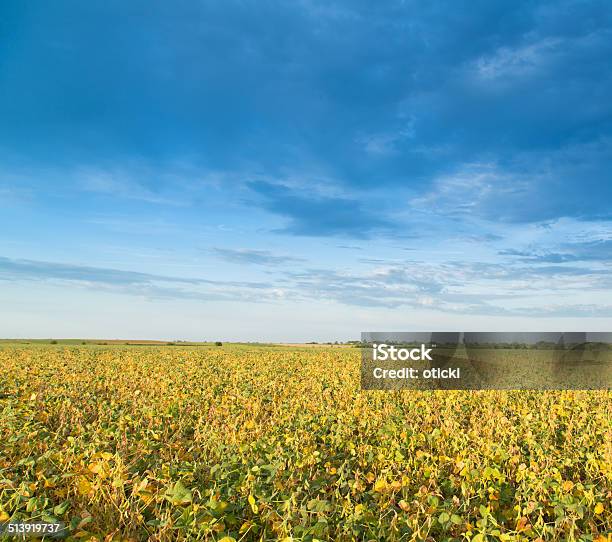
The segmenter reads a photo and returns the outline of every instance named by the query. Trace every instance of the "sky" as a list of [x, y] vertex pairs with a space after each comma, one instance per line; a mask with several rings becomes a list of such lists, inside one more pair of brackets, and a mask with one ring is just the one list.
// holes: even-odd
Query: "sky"
[[0, 336], [217, 340], [317, 341], [358, 339], [362, 331], [610, 331], [612, 314], [612, 3], [604, 1], [318, 1], [92, 0], [4, 0], [0, 10]]

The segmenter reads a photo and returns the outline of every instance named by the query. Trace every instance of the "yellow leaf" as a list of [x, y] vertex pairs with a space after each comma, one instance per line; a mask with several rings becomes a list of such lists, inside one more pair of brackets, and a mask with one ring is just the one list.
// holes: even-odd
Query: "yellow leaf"
[[0, 510], [0, 522], [5, 522], [10, 518], [9, 514], [5, 511], [1, 509]]
[[93, 487], [91, 483], [86, 477], [82, 476], [80, 476], [77, 481], [77, 489], [80, 494], [84, 496], [88, 495], [91, 491], [92, 491]]
[[224, 501], [221, 501], [216, 505], [215, 510], [218, 514], [223, 513], [228, 506], [228, 503]]
[[139, 498], [148, 506], [154, 499], [154, 497], [152, 493], [148, 491], [142, 491], [138, 493]]
[[239, 533], [242, 534], [248, 531], [253, 525], [253, 523], [249, 521], [245, 521], [241, 526], [239, 530]]
[[103, 470], [103, 464], [100, 462], [93, 462], [88, 465], [88, 469], [93, 473], [100, 474]]
[[595, 507], [594, 509], [594, 513], [598, 515], [602, 514], [604, 510], [604, 507], [602, 503], [598, 503]]
[[137, 493], [146, 489], [148, 484], [148, 478], [145, 477], [143, 480], [135, 484], [133, 488], [133, 493]]
[[524, 517], [519, 518], [516, 525], [516, 530], [519, 531], [525, 530], [528, 524], [528, 518], [523, 516]]
[[386, 480], [382, 479], [379, 480], [378, 479], [374, 485], [374, 491], [379, 492], [384, 492], [387, 488], [387, 484]]
[[258, 507], [254, 498], [253, 495], [249, 495], [248, 497], [248, 501], [250, 505], [253, 512], [253, 513], [257, 514], [258, 512]]

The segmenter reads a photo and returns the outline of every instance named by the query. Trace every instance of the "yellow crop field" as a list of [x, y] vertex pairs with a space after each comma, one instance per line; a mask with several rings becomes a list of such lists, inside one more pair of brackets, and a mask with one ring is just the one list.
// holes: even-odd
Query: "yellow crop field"
[[126, 346], [34, 345], [0, 345], [0, 520], [63, 521], [73, 540], [311, 540], [473, 540], [529, 540], [606, 541], [612, 528], [611, 392], [443, 391], [364, 392], [359, 389], [360, 352], [355, 348]]

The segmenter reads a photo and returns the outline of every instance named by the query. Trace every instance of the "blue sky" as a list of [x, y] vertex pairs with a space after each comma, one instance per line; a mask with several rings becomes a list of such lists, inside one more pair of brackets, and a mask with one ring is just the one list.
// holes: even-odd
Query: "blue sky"
[[4, 1], [0, 10], [0, 336], [35, 336], [253, 340], [328, 340], [357, 338], [363, 330], [609, 330], [612, 314], [612, 67], [612, 6], [606, 1], [496, 2], [322, 2], [92, 1]]

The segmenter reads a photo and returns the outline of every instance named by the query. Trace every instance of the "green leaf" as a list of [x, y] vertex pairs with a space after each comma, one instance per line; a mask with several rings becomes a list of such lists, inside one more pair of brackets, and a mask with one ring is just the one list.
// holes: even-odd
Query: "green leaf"
[[70, 502], [68, 501], [64, 501], [63, 503], [54, 507], [53, 512], [54, 514], [58, 516], [62, 516], [67, 510], [70, 504]]
[[451, 518], [451, 522], [456, 525], [459, 525], [463, 523], [462, 517], [456, 514], [452, 514], [450, 520]]
[[41, 515], [41, 517], [42, 521], [48, 523], [58, 523], [59, 519], [45, 512], [44, 511]]
[[177, 481], [172, 488], [167, 490], [165, 494], [166, 499], [172, 504], [176, 506], [188, 504], [192, 502], [192, 492], [183, 485], [181, 481]]
[[436, 508], [439, 506], [440, 502], [439, 498], [438, 497], [434, 495], [430, 495], [427, 499], [428, 504], [433, 507]]
[[327, 512], [331, 510], [333, 506], [329, 502], [325, 500], [315, 499], [311, 499], [307, 505], [308, 510], [321, 513]]

